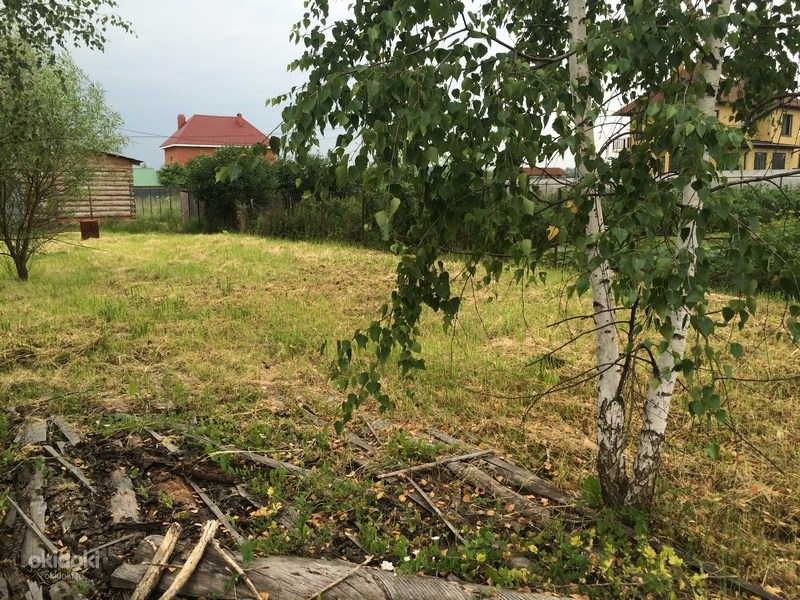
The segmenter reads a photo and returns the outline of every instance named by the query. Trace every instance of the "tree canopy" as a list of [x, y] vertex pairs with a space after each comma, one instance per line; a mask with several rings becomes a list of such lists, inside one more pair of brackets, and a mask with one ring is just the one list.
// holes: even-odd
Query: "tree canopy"
[[24, 73], [19, 88], [12, 80], [14, 76], [6, 72], [0, 72], [0, 163], [0, 229], [5, 247], [3, 252], [13, 260], [19, 278], [25, 280], [28, 276], [28, 259], [63, 227], [65, 215], [63, 208], [64, 203], [86, 192], [85, 187], [92, 175], [93, 160], [105, 152], [120, 152], [125, 139], [116, 132], [122, 119], [106, 105], [102, 89], [95, 84], [66, 56], [60, 56], [51, 67], [49, 61]]
[[[52, 65], [56, 64], [54, 51], [72, 46], [77, 47], [82, 45], [94, 49], [103, 50], [106, 42], [106, 32], [111, 26], [130, 31], [130, 24], [113, 13], [118, 3], [114, 0], [53, 0], [46, 2], [31, 0], [0, 0], [0, 37], [7, 41], [0, 48], [0, 66], [4, 72], [12, 76], [11, 81], [15, 86], [22, 85], [22, 73], [46, 60]], [[19, 44], [7, 42], [19, 39]]]
[[[726, 356], [742, 355], [739, 346], [723, 352], [711, 343], [717, 328], [745, 324], [756, 307], [754, 270], [771, 251], [748, 226], [731, 218], [729, 208], [713, 199], [722, 169], [736, 167], [757, 121], [797, 92], [798, 3], [744, 0], [584, 2], [418, 0], [354, 1], [350, 16], [333, 19], [326, 0], [309, 0], [304, 18], [291, 35], [305, 52], [290, 68], [307, 73], [308, 82], [277, 101], [291, 101], [283, 114], [287, 149], [303, 154], [327, 131], [336, 131], [336, 172], [341, 180], [357, 179], [385, 194], [390, 209], [375, 216], [385, 229], [400, 202], [396, 183], [402, 168], [410, 171], [422, 205], [414, 235], [392, 246], [398, 255], [396, 288], [378, 320], [339, 343], [334, 377], [349, 393], [343, 405], [345, 419], [370, 395], [387, 407], [377, 368], [395, 349], [403, 371], [424, 367], [417, 338], [419, 319], [424, 306], [443, 313], [445, 325], [456, 319], [463, 285], [447, 268], [442, 258], [454, 250], [464, 257], [463, 276], [489, 284], [507, 271], [518, 282], [536, 281], [549, 240], [571, 246], [576, 276], [570, 292], [592, 294], [591, 329], [597, 338], [599, 476], [606, 502], [649, 506], [676, 378], [683, 374], [692, 385], [691, 411], [699, 417], [725, 419], [712, 379], [701, 374], [728, 368]], [[742, 267], [735, 296], [719, 313], [711, 313], [708, 299], [711, 258], [704, 241], [710, 218], [725, 224], [727, 246], [720, 250]], [[578, 182], [558, 199], [538, 196], [521, 167], [551, 163], [570, 153], [575, 159]], [[596, 126], [610, 120], [614, 108], [634, 100], [642, 125], [636, 143], [614, 156], [605, 151], [615, 138], [630, 134], [624, 123], [602, 144]], [[630, 417], [636, 412], [643, 420], [632, 468], [626, 462]], [[372, 347], [376, 363], [363, 373], [349, 369], [354, 349]], [[774, 273], [789, 293], [797, 294], [797, 276], [779, 259]], [[713, 111], [718, 97], [730, 100], [735, 120], [722, 122]], [[677, 171], [671, 178], [660, 175], [660, 157], [676, 156]], [[793, 306], [785, 326], [797, 337], [799, 307]], [[690, 328], [699, 336], [689, 344]]]

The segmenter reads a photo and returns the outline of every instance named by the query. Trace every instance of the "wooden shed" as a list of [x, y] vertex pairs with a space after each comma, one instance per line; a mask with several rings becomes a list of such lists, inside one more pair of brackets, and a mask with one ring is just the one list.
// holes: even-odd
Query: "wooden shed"
[[95, 159], [95, 169], [93, 177], [81, 199], [67, 203], [63, 207], [63, 213], [71, 219], [80, 220], [86, 220], [129, 219], [135, 217], [135, 204], [133, 186], [133, 166], [138, 165], [143, 161], [116, 154], [107, 153]]

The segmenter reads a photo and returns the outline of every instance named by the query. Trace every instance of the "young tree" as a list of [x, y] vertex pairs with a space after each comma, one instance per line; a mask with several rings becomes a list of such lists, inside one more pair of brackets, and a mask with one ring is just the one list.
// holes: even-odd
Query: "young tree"
[[[47, 62], [22, 75], [21, 86], [17, 86], [11, 75], [6, 72], [0, 73], [0, 230], [5, 248], [1, 253], [11, 257], [20, 280], [27, 280], [29, 259], [62, 228], [65, 221], [64, 203], [83, 193], [92, 175], [91, 161], [106, 152], [119, 152], [125, 139], [116, 132], [122, 118], [107, 107], [102, 89], [93, 83], [66, 57], [59, 57], [51, 67]], [[11, 40], [5, 43], [23, 43]]]
[[168, 163], [159, 168], [157, 173], [159, 181], [163, 186], [170, 188], [181, 188], [186, 186], [186, 176], [185, 167], [177, 163]]
[[[578, 294], [591, 290], [596, 351], [595, 373], [598, 390], [598, 473], [605, 502], [647, 508], [651, 503], [676, 379], [681, 373], [694, 383], [690, 408], [694, 414], [725, 420], [715, 389], [696, 374], [700, 368], [720, 368], [725, 358], [709, 341], [718, 327], [744, 323], [755, 308], [755, 280], [744, 275], [737, 280], [741, 295], [722, 310], [722, 319], [709, 315], [708, 294], [710, 260], [702, 245], [709, 216], [725, 221], [728, 215], [710, 194], [720, 183], [719, 170], [736, 167], [757, 119], [797, 90], [798, 3], [739, 0], [661, 1], [635, 0], [612, 3], [598, 1], [446, 0], [355, 0], [350, 18], [331, 20], [326, 0], [310, 0], [305, 18], [292, 35], [307, 48], [291, 68], [308, 72], [308, 83], [277, 101], [292, 100], [283, 117], [289, 150], [302, 153], [328, 128], [341, 128], [335, 151], [339, 178], [361, 179], [391, 199], [391, 209], [375, 216], [385, 231], [398, 204], [396, 182], [401, 169], [411, 169], [422, 206], [413, 242], [393, 246], [399, 256], [397, 287], [379, 320], [340, 344], [335, 374], [342, 387], [352, 389], [343, 405], [345, 419], [369, 395], [388, 405], [375, 367], [398, 345], [402, 370], [424, 367], [416, 335], [423, 306], [443, 312], [446, 325], [456, 317], [460, 300], [440, 256], [454, 248], [467, 256], [464, 272], [489, 284], [507, 269], [518, 282], [530, 277], [538, 267], [550, 238], [573, 244], [577, 278], [571, 290]], [[577, 184], [560, 202], [533, 194], [521, 166], [546, 163], [569, 152], [576, 158]], [[637, 99], [638, 143], [609, 159], [594, 133], [612, 104]], [[759, 240], [729, 218], [730, 251], [746, 264]], [[353, 349], [375, 345], [375, 365], [363, 374], [348, 371]], [[633, 405], [641, 399], [641, 426], [632, 467], [625, 463]], [[722, 123], [714, 114], [715, 101], [722, 97], [731, 101], [736, 120]], [[674, 156], [678, 172], [672, 177], [660, 176], [660, 158]], [[646, 397], [636, 398], [635, 379], [645, 379]], [[798, 336], [796, 306], [786, 325]], [[700, 341], [686, 348], [690, 326]]]

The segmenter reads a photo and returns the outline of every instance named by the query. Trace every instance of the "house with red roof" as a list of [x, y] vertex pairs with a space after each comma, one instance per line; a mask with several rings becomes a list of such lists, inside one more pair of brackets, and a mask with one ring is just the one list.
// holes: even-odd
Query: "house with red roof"
[[178, 129], [160, 146], [165, 152], [165, 164], [176, 163], [182, 165], [198, 155], [213, 155], [221, 146], [250, 146], [257, 143], [264, 143], [268, 148], [266, 157], [269, 160], [274, 158], [274, 154], [269, 147], [269, 137], [243, 118], [242, 113], [235, 116], [194, 115], [187, 120], [184, 114], [179, 114], [177, 118]]

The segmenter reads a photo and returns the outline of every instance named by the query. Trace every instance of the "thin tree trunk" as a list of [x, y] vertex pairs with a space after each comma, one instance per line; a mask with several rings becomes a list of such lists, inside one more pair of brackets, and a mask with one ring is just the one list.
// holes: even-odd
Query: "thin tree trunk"
[[14, 263], [16, 268], [18, 279], [21, 281], [27, 281], [29, 276], [27, 264], [26, 259], [14, 256]]
[[[683, 358], [690, 326], [690, 313], [685, 303], [670, 313], [669, 318], [673, 331], [668, 347], [657, 359], [659, 377], [657, 385], [650, 387], [645, 403], [642, 427], [630, 485], [626, 497], [626, 504], [645, 509], [652, 503], [671, 402], [678, 373], [673, 371], [675, 364]], [[707, 41], [712, 53], [700, 65], [697, 75], [706, 79], [708, 93], [699, 100], [698, 106], [706, 116], [714, 116], [717, 92], [721, 76], [724, 40], [711, 36]], [[690, 262], [688, 273], [689, 280], [694, 276], [698, 244], [695, 219], [680, 228], [688, 233], [684, 239], [680, 231], [676, 237], [676, 261], [688, 255]], [[696, 211], [702, 209], [702, 203], [692, 185], [693, 181], [683, 189], [682, 204]], [[720, 0], [707, 3], [709, 13], [715, 16], [726, 15], [730, 9], [730, 0]]]
[[[598, 377], [598, 475], [604, 500], [609, 504], [615, 505], [621, 503], [625, 496], [627, 484], [627, 472], [624, 453], [625, 441], [625, 409], [620, 387], [621, 370], [619, 364], [619, 337], [615, 321], [615, 304], [611, 285], [613, 274], [607, 262], [603, 260], [592, 269], [590, 276], [592, 294], [594, 323], [597, 331], [595, 348]], [[588, 98], [581, 98], [576, 94], [576, 103], [585, 108], [574, 115], [576, 132], [583, 137], [581, 151], [584, 155], [576, 160], [579, 177], [587, 174], [582, 159], [594, 151], [594, 133], [590, 117], [590, 103]], [[587, 248], [587, 261], [593, 265], [599, 254], [596, 240], [606, 229], [601, 201], [595, 196], [589, 215], [586, 232], [590, 242]], [[569, 30], [572, 45], [581, 44], [586, 40], [586, 0], [569, 0]], [[575, 52], [569, 59], [569, 80], [588, 81], [589, 71], [585, 56]]]

